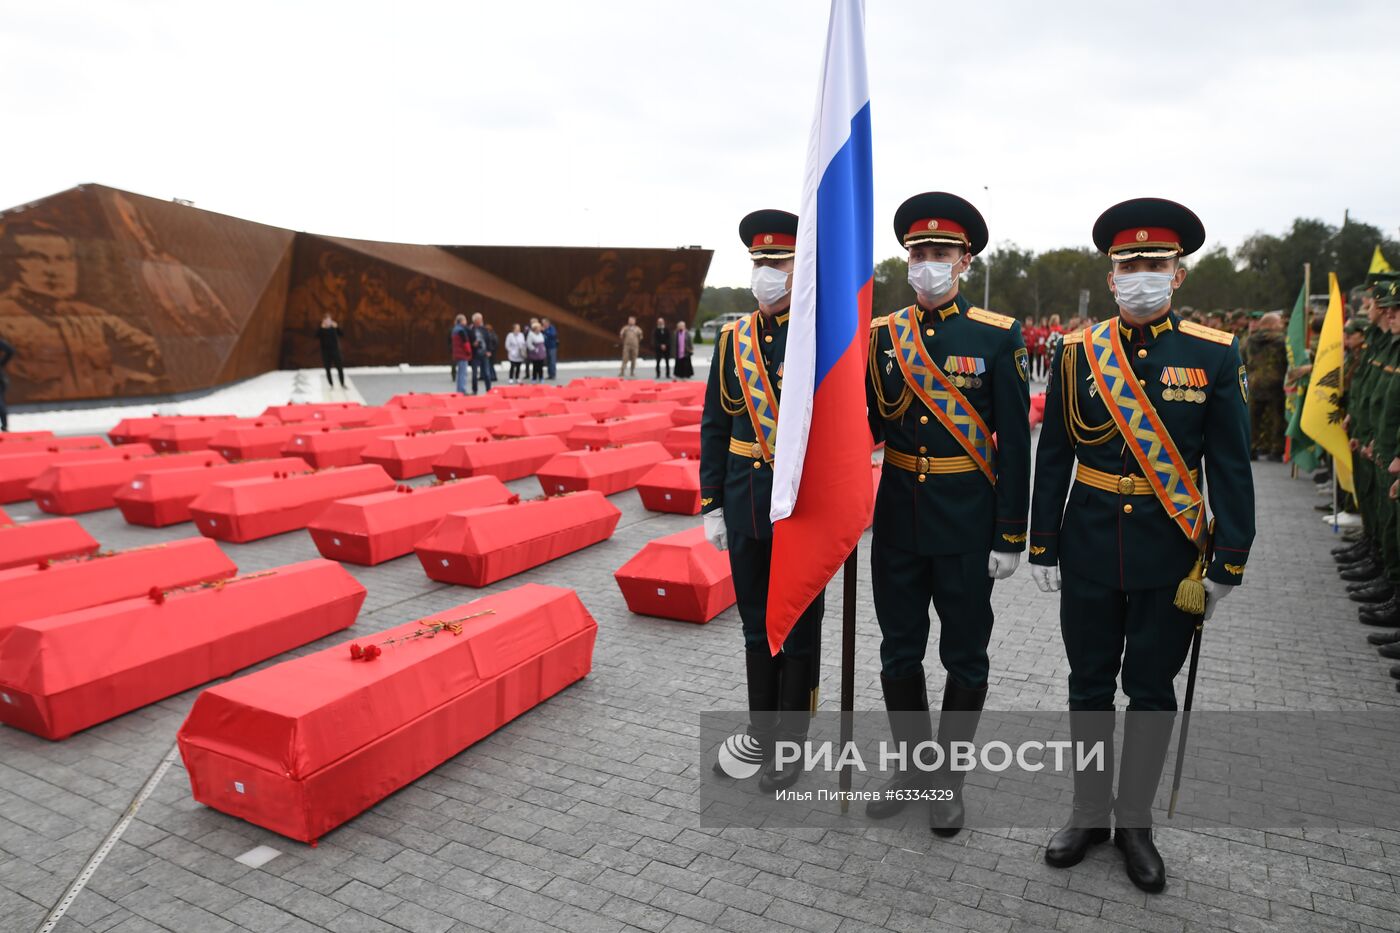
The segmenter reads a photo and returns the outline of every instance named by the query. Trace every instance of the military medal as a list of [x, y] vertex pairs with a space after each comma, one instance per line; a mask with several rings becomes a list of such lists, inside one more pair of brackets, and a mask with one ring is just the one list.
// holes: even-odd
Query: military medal
[[1200, 390], [1209, 382], [1203, 369], [1187, 367], [1163, 367], [1159, 381], [1165, 386], [1162, 397], [1166, 401], [1183, 401], [1203, 404], [1206, 398], [1206, 393]]
[[980, 376], [986, 368], [984, 359], [975, 357], [951, 356], [947, 357], [943, 368], [953, 385], [959, 388], [980, 388], [982, 384]]

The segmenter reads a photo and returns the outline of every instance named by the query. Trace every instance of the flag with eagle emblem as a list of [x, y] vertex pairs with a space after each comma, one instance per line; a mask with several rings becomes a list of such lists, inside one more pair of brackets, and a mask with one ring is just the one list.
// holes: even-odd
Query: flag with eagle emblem
[[1313, 365], [1313, 377], [1309, 385], [1300, 421], [1303, 431], [1333, 456], [1337, 481], [1348, 492], [1353, 492], [1352, 459], [1347, 434], [1342, 422], [1345, 414], [1341, 404], [1345, 356], [1343, 340], [1343, 305], [1336, 273], [1329, 273], [1329, 302]]

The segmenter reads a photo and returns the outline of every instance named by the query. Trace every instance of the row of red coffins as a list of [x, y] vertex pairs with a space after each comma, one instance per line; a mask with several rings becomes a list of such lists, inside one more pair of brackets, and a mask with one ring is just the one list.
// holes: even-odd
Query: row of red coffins
[[381, 467], [373, 464], [311, 472], [293, 472], [264, 477], [217, 483], [198, 495], [187, 507], [199, 533], [218, 540], [241, 543], [305, 528], [336, 500], [390, 490], [395, 484]]
[[257, 478], [275, 479], [311, 471], [309, 466], [298, 458], [284, 457], [274, 459], [245, 461], [139, 473], [114, 494], [115, 504], [129, 524], [153, 527], [162, 527], [193, 520], [189, 505], [198, 497], [220, 483]]
[[93, 443], [74, 448], [35, 450], [5, 454], [0, 452], [0, 502], [18, 502], [30, 497], [28, 486], [42, 473], [51, 466], [95, 460], [109, 459], [123, 455], [138, 456], [149, 456], [155, 452], [149, 445], [142, 443], [133, 443], [114, 448], [102, 443]]
[[210, 450], [191, 452], [140, 456], [126, 449], [109, 458], [51, 465], [28, 485], [27, 491], [41, 510], [53, 514], [68, 515], [116, 507], [116, 493], [128, 485], [137, 475], [227, 463], [222, 456]]
[[0, 722], [51, 739], [61, 739], [78, 731], [232, 673], [352, 625], [367, 591], [336, 562], [317, 559], [233, 578], [169, 588], [155, 586], [144, 595], [21, 622], [11, 627], [0, 645]]
[[179, 731], [178, 742], [195, 801], [301, 842], [312, 842], [590, 673], [597, 625], [572, 590], [531, 584], [493, 595], [257, 671], [202, 691]]
[[307, 528], [319, 552], [327, 558], [363, 565], [373, 565], [412, 553], [415, 544], [435, 528], [447, 513], [507, 503], [514, 496], [495, 476], [479, 476], [421, 487], [399, 486], [390, 491], [340, 499], [331, 503]]
[[99, 543], [75, 520], [68, 517], [24, 523], [0, 524], [0, 570], [28, 565], [36, 565], [49, 561], [91, 554], [99, 550]]

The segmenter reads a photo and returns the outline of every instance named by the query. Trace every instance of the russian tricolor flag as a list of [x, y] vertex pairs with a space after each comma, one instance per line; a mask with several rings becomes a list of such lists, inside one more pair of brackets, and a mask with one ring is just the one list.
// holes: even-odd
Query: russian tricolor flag
[[817, 106], [806, 159], [776, 450], [771, 509], [774, 535], [766, 627], [771, 651], [777, 653], [800, 614], [823, 589], [857, 544], [872, 511], [871, 441], [866, 414], [864, 380], [873, 283], [873, 193], [869, 96], [866, 72], [863, 0], [833, 0]]

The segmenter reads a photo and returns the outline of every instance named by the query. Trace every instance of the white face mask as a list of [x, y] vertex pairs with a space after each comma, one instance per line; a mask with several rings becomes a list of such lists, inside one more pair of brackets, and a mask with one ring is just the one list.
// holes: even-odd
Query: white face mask
[[1173, 291], [1174, 273], [1148, 272], [1115, 274], [1113, 280], [1116, 301], [1127, 318], [1143, 319], [1157, 311], [1170, 301]]
[[771, 307], [783, 299], [789, 292], [788, 280], [789, 272], [770, 266], [754, 266], [751, 278], [751, 291], [760, 305]]
[[925, 302], [931, 302], [947, 294], [953, 288], [953, 264], [944, 262], [927, 261], [911, 263], [908, 269], [908, 282]]

